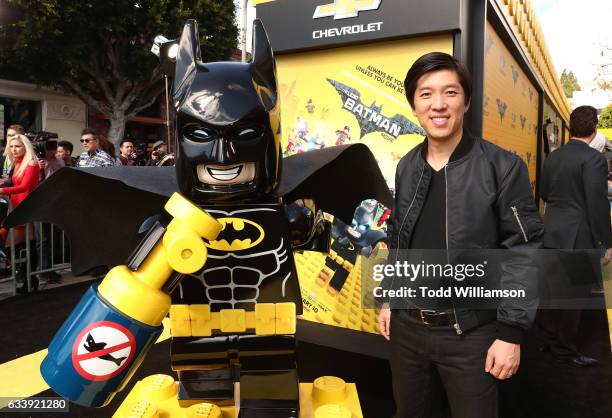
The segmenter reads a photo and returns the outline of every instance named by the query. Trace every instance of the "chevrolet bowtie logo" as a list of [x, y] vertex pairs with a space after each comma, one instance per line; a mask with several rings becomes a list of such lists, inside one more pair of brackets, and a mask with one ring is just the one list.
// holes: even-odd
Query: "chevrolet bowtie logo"
[[333, 16], [335, 20], [347, 18], [357, 17], [360, 11], [377, 10], [382, 0], [334, 0], [333, 3], [317, 6], [312, 19]]

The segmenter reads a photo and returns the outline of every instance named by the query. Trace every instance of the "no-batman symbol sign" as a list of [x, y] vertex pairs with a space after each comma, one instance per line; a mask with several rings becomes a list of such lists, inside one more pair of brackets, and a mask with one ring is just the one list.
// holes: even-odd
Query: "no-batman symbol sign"
[[75, 341], [72, 351], [72, 360], [75, 370], [84, 378], [94, 381], [104, 381], [118, 375], [130, 364], [136, 350], [135, 339], [131, 332], [124, 327], [112, 321], [99, 321], [89, 325], [81, 331]]

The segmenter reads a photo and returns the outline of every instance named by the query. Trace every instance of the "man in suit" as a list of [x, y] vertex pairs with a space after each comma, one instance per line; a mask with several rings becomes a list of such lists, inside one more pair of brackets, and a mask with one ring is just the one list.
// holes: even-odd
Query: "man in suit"
[[[606, 265], [612, 256], [612, 235], [609, 205], [607, 195], [607, 163], [604, 157], [589, 145], [595, 136], [598, 121], [596, 109], [590, 106], [580, 106], [570, 114], [570, 140], [566, 145], [551, 153], [544, 163], [541, 187], [541, 196], [547, 204], [544, 219], [545, 229], [544, 248], [578, 250], [600, 250]], [[549, 350], [556, 361], [579, 367], [595, 365], [597, 360], [581, 354], [576, 347], [576, 340], [580, 318], [580, 310], [556, 310], [546, 309], [541, 312], [540, 324]], [[563, 268], [573, 264], [575, 268], [582, 268], [581, 275], [590, 270], [593, 274], [592, 283], [597, 283], [600, 276], [598, 260], [589, 263], [587, 254], [571, 253], [572, 260], [584, 261], [577, 267], [574, 261], [564, 264], [562, 257], [557, 265]], [[566, 270], [566, 274], [572, 276], [571, 272]]]

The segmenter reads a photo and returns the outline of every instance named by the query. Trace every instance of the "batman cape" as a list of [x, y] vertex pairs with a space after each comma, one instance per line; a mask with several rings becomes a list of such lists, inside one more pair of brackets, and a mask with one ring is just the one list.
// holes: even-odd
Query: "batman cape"
[[[12, 227], [32, 221], [39, 221], [55, 224], [65, 232], [70, 242], [73, 273], [77, 275], [85, 273], [96, 267], [124, 264], [142, 237], [141, 227], [146, 220], [159, 215], [166, 216], [163, 206], [171, 194], [178, 191], [175, 167], [143, 167], [118, 166], [114, 167], [81, 169], [67, 168], [61, 169], [35, 189], [4, 221], [5, 226]], [[282, 173], [275, 197], [282, 198], [284, 203], [290, 203], [298, 199], [313, 199], [318, 208], [337, 217], [350, 224], [355, 209], [364, 199], [375, 199], [389, 208], [392, 204], [392, 197], [373, 155], [365, 144], [352, 144], [297, 154], [283, 159]]]

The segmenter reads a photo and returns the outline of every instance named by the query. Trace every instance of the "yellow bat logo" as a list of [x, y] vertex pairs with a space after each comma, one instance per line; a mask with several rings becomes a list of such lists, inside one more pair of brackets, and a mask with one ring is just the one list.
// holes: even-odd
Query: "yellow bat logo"
[[222, 224], [222, 229], [216, 240], [212, 241], [205, 245], [212, 249], [225, 252], [243, 250], [251, 248], [259, 244], [264, 239], [265, 233], [262, 227], [256, 223], [247, 219], [230, 217], [218, 218], [217, 221]]
[[334, 0], [333, 3], [317, 6], [312, 19], [334, 16], [334, 20], [357, 17], [360, 11], [377, 10], [382, 0]]

